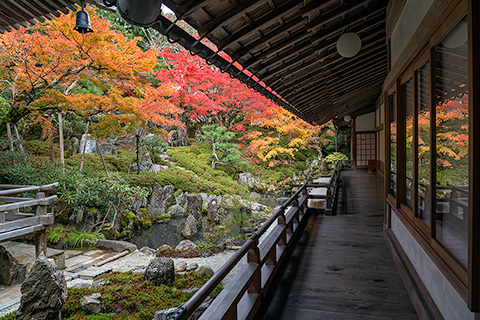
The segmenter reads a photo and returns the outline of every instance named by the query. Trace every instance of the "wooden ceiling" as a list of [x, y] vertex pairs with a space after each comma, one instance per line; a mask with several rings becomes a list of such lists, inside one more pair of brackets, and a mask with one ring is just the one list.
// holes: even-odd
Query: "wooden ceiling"
[[[207, 38], [241, 65], [240, 69], [219, 55], [208, 46], [192, 37], [165, 17], [161, 15], [153, 27], [169, 37], [170, 41], [177, 42], [192, 52], [202, 57], [222, 70], [237, 78], [308, 122], [320, 124], [333, 119], [342, 119], [345, 114], [356, 115], [374, 111], [375, 101], [381, 93], [382, 84], [387, 74], [387, 53], [385, 23], [387, 0], [164, 0], [165, 4], [174, 11], [177, 17], [186, 21], [198, 31], [202, 39]], [[76, 0], [2, 0], [0, 4], [0, 33], [6, 31], [57, 16], [75, 9]], [[356, 32], [362, 40], [362, 49], [354, 58], [343, 58], [336, 51], [336, 40], [346, 31]], [[99, 6], [103, 6], [101, 0], [87, 0]]]
[[[381, 0], [233, 0], [168, 0], [164, 3], [174, 11], [176, 15], [197, 29], [201, 37], [207, 38], [236, 61], [280, 95], [295, 112], [311, 123], [323, 123], [331, 119], [341, 119], [345, 114], [355, 115], [375, 111], [375, 102], [381, 93], [382, 84], [387, 74], [387, 51], [385, 27], [387, 0]], [[353, 58], [345, 58], [339, 55], [336, 49], [337, 39], [346, 31], [355, 32], [360, 36], [362, 43], [361, 51]], [[178, 41], [188, 46], [188, 41]]]

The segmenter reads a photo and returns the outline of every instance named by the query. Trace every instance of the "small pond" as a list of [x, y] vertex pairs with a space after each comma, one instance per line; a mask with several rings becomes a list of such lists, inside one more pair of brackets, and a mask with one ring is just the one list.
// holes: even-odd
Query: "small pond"
[[[137, 231], [128, 241], [135, 243], [139, 249], [145, 246], [155, 249], [166, 243], [174, 249], [180, 241], [187, 239], [193, 241], [204, 240], [202, 233], [210, 230], [210, 226], [206, 219], [202, 219], [202, 226], [199, 228], [197, 233], [188, 238], [184, 238], [181, 233], [186, 221], [186, 217], [181, 217], [177, 218], [173, 218], [163, 223], [155, 224], [150, 228], [145, 230]], [[276, 195], [265, 195], [260, 198], [255, 200], [259, 203], [274, 208]], [[226, 238], [232, 238], [240, 234], [240, 228], [237, 226], [233, 226], [228, 228], [230, 231]], [[231, 217], [227, 216], [222, 219], [228, 219]]]

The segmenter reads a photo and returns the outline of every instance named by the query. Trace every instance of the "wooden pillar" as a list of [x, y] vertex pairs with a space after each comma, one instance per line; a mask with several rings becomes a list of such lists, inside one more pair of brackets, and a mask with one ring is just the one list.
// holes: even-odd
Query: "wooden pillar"
[[356, 159], [357, 159], [356, 155], [357, 151], [356, 144], [356, 134], [355, 119], [352, 118], [351, 123], [351, 152], [352, 166], [351, 164], [352, 169], [355, 169], [356, 167]]
[[[46, 229], [42, 229], [42, 230], [35, 233], [35, 256], [37, 259], [41, 252], [46, 256], [47, 245], [46, 242]], [[38, 205], [35, 212], [36, 216], [46, 215], [47, 213], [47, 206], [45, 205]], [[45, 193], [43, 192], [37, 192], [36, 197], [36, 199], [41, 199], [45, 198]]]

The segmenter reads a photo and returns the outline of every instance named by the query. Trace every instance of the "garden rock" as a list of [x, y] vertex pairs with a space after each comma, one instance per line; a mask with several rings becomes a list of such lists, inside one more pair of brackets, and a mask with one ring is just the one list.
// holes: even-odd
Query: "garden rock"
[[198, 250], [198, 246], [193, 242], [189, 240], [183, 240], [176, 246], [175, 250]]
[[172, 247], [167, 244], [164, 244], [158, 248], [157, 249], [156, 251], [159, 252], [157, 251], [166, 250], [172, 250]]
[[173, 217], [184, 217], [186, 212], [186, 210], [181, 206], [177, 204], [175, 204], [169, 208], [167, 212], [169, 214]]
[[217, 222], [221, 219], [218, 213], [220, 207], [221, 201], [221, 196], [213, 195], [211, 195], [207, 197], [206, 203], [208, 218], [211, 221]]
[[181, 272], [185, 271], [187, 267], [187, 263], [184, 261], [178, 261], [175, 265], [175, 272]]
[[134, 213], [139, 213], [141, 208], [146, 208], [148, 204], [148, 201], [146, 197], [137, 197], [133, 202], [133, 209]]
[[181, 233], [183, 237], [189, 237], [197, 233], [198, 232], [197, 227], [197, 222], [196, 218], [192, 215], [188, 215], [187, 219], [186, 219], [184, 227]]
[[21, 283], [24, 281], [26, 273], [26, 266], [18, 263], [18, 261], [2, 246], [0, 246], [0, 283], [9, 286], [15, 284]]
[[155, 250], [147, 246], [145, 246], [140, 249], [140, 252], [144, 253], [146, 255], [153, 255], [155, 254]]
[[100, 288], [105, 286], [106, 284], [106, 283], [105, 279], [97, 279], [99, 280], [94, 280], [91, 285], [92, 288]]
[[42, 253], [35, 262], [31, 271], [26, 278], [21, 287], [21, 291], [22, 295], [19, 309], [16, 313], [16, 320], [59, 319], [61, 315], [61, 310], [66, 301], [67, 295], [66, 285], [63, 273], [58, 270], [56, 266], [49, 261]]
[[87, 288], [91, 286], [93, 281], [92, 280], [88, 280], [77, 278], [67, 282], [67, 288]]
[[199, 267], [197, 263], [196, 262], [192, 262], [190, 265], [189, 263], [186, 270], [189, 271], [193, 271], [197, 269]]
[[153, 164], [149, 170], [149, 171], [154, 172], [159, 172], [161, 171], [166, 170], [170, 167], [166, 166], [165, 166], [157, 164]]
[[209, 275], [213, 275], [214, 273], [213, 269], [209, 266], [203, 265], [204, 266], [199, 266], [195, 271], [196, 273], [201, 275], [205, 274]]
[[147, 208], [148, 212], [154, 217], [156, 216], [160, 216], [166, 213], [167, 206], [164, 193], [164, 189], [160, 184], [156, 183], [155, 183], [150, 202]]
[[[182, 307], [176, 307], [174, 308], [157, 311], [155, 313], [153, 320], [168, 320], [173, 319], [182, 311]], [[204, 301], [188, 319], [191, 320], [198, 320], [200, 317], [210, 305], [213, 300], [209, 295]]]
[[93, 294], [86, 296], [83, 297], [80, 302], [82, 309], [88, 314], [96, 315], [97, 314], [105, 312], [105, 306], [103, 302], [103, 299], [100, 293], [93, 293]]
[[202, 196], [199, 194], [187, 194], [186, 197], [186, 210], [188, 215], [192, 215], [196, 218], [194, 219], [199, 219], [201, 214], [203, 201]]
[[174, 198], [175, 189], [173, 185], [168, 185], [163, 188], [163, 190], [164, 198], [167, 205], [168, 206], [172, 205]]
[[103, 248], [115, 251], [120, 252], [127, 250], [131, 252], [133, 252], [137, 250], [137, 246], [136, 245], [126, 241], [109, 240], [103, 239], [99, 239], [96, 244], [96, 247], [101, 248]]
[[167, 143], [168, 141], [169, 146], [187, 146], [189, 141], [188, 142], [188, 138], [187, 131], [183, 128], [178, 128], [177, 130], [173, 130], [169, 132], [169, 137]]
[[185, 193], [181, 190], [176, 190], [174, 194], [175, 204], [179, 205], [183, 207], [185, 206], [185, 200], [186, 202], [185, 196], [189, 193]]
[[95, 153], [96, 151], [96, 142], [94, 139], [90, 139], [90, 135], [88, 135], [88, 139], [85, 134], [83, 134], [80, 141], [78, 153], [83, 153], [84, 146], [86, 143], [85, 149], [85, 153]]
[[158, 257], [160, 258], [155, 258], [151, 260], [144, 273], [144, 279], [149, 280], [152, 284], [156, 286], [163, 285], [171, 286], [174, 284], [175, 274], [174, 267], [174, 263], [172, 259], [164, 257]]
[[111, 143], [107, 142], [102, 142], [100, 143], [99, 143], [97, 148], [96, 149], [97, 153], [100, 153], [100, 150], [103, 155], [117, 155], [117, 149], [115, 145]]

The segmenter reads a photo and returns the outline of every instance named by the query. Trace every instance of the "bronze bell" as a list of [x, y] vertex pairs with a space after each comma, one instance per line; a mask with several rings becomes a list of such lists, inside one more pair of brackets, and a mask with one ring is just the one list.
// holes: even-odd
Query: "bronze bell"
[[78, 32], [83, 34], [86, 33], [93, 32], [93, 29], [91, 29], [90, 21], [88, 13], [82, 9], [78, 12], [77, 11], [76, 24], [74, 30], [78, 31]]

